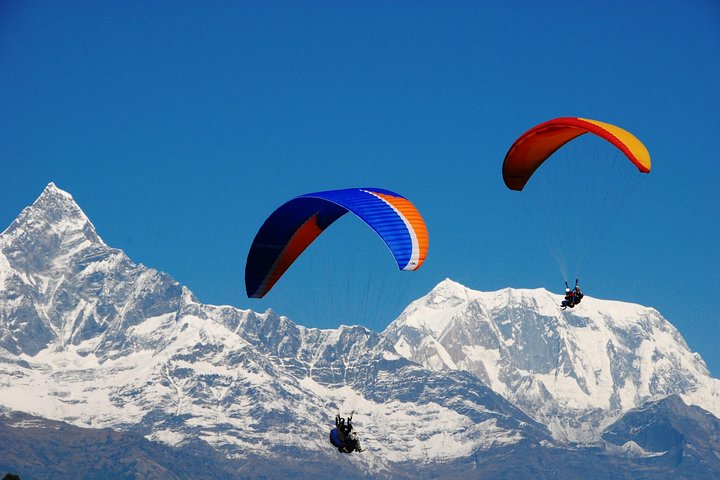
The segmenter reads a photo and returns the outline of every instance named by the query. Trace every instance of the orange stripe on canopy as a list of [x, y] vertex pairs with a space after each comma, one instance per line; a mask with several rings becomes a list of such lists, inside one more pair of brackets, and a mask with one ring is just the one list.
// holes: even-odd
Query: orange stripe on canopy
[[642, 142], [629, 132], [617, 126], [594, 120], [572, 117], [562, 117], [545, 122], [530, 129], [517, 139], [510, 148], [503, 163], [502, 173], [504, 181], [508, 188], [520, 191], [540, 165], [557, 150], [570, 141], [588, 132], [596, 135], [611, 143], [624, 153], [629, 160], [643, 173], [649, 173], [651, 166], [650, 154]]
[[409, 270], [416, 270], [422, 265], [426, 258], [429, 246], [429, 237], [426, 225], [422, 217], [417, 209], [410, 201], [403, 197], [394, 196], [377, 192], [371, 192], [391, 204], [404, 218], [408, 223], [411, 237], [417, 242], [417, 252], [413, 252], [410, 264], [404, 269]]

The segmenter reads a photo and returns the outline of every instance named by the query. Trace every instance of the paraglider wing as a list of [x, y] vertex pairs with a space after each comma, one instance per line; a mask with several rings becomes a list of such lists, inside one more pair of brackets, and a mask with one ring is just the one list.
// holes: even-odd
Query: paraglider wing
[[622, 128], [602, 122], [587, 119], [571, 117], [562, 117], [545, 122], [530, 129], [517, 139], [506, 154], [502, 169], [504, 181], [507, 187], [513, 190], [522, 190], [527, 182], [540, 165], [557, 150], [570, 141], [588, 132], [596, 135], [608, 141], [621, 150], [640, 172], [649, 173], [651, 167], [650, 154], [640, 140]]
[[247, 295], [251, 298], [262, 298], [306, 248], [329, 226], [348, 211], [359, 217], [379, 235], [389, 248], [401, 270], [415, 270], [423, 264], [428, 248], [428, 234], [424, 221], [413, 204], [397, 193], [387, 190], [375, 188], [353, 188], [312, 193], [299, 196], [282, 205], [267, 219], [258, 232], [251, 246], [246, 264], [245, 277]]

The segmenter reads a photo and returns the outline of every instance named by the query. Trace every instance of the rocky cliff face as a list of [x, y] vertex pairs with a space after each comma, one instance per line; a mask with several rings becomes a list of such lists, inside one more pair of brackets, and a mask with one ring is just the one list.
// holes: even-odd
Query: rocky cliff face
[[123, 344], [126, 329], [141, 322], [149, 317], [177, 311], [186, 299], [191, 300], [191, 294], [167, 275], [134, 263], [120, 250], [107, 247], [97, 234], [94, 227], [69, 194], [50, 184], [33, 205], [25, 209], [0, 237], [0, 314], [4, 320], [0, 326], [0, 346], [13, 354], [34, 355], [51, 345], [55, 347], [84, 344], [83, 352], [93, 352], [101, 357], [109, 355]]

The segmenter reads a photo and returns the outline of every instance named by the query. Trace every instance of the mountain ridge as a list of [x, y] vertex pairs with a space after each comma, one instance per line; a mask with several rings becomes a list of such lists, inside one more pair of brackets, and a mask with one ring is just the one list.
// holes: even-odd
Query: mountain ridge
[[[596, 299], [586, 295], [582, 303], [571, 310], [562, 311], [559, 307], [562, 296], [553, 294], [544, 289], [504, 289], [493, 292], [474, 291], [447, 278], [424, 297], [413, 302], [383, 333], [399, 353], [433, 370], [469, 370], [511, 402], [519, 406], [540, 422], [550, 426], [556, 437], [585, 442], [596, 440], [603, 427], [624, 412], [656, 397], [679, 393], [688, 401], [720, 415], [720, 381], [711, 377], [701, 357], [690, 350], [679, 331], [660, 315], [656, 309], [630, 303]], [[576, 422], [578, 417], [587, 417], [587, 421]]]
[[[447, 279], [412, 304], [381, 334], [358, 325], [326, 329], [305, 328], [270, 310], [261, 313], [224, 306], [205, 305], [169, 275], [132, 262], [121, 250], [106, 246], [73, 198], [52, 184], [0, 236], [0, 376], [1, 406], [84, 427], [120, 429], [180, 448], [200, 439], [235, 462], [280, 454], [295, 466], [308, 457], [329, 465], [352, 464], [363, 472], [403, 476], [421, 465], [435, 465], [439, 472], [471, 471], [479, 465], [478, 454], [498, 460], [509, 451], [524, 452], [529, 463], [541, 466], [544, 456], [571, 455], [573, 443], [584, 445], [577, 458], [579, 466], [599, 449], [612, 458], [645, 458], [642, 446], [624, 448], [605, 440], [602, 435], [626, 414], [666, 393], [702, 403], [715, 410], [718, 381], [710, 377], [700, 357], [690, 352], [679, 332], [653, 308], [586, 297], [574, 311], [558, 315], [559, 297], [543, 289], [505, 289], [494, 292], [477, 292]], [[607, 413], [596, 405], [562, 405], [562, 387], [582, 391], [591, 401], [615, 370], [595, 372], [593, 358], [610, 358], [607, 341], [601, 353], [578, 362], [589, 345], [570, 336], [574, 331], [613, 334], [618, 379], [645, 388], [653, 377], [669, 382], [638, 398]], [[334, 412], [358, 411], [356, 422], [368, 452], [339, 459], [325, 439]], [[657, 353], [629, 358], [627, 344], [651, 343], [648, 332], [664, 335]], [[674, 377], [669, 369], [634, 377], [633, 362], [684, 367]], [[709, 385], [700, 397], [687, 390], [704, 381]], [[646, 467], [630, 462], [629, 471]]]

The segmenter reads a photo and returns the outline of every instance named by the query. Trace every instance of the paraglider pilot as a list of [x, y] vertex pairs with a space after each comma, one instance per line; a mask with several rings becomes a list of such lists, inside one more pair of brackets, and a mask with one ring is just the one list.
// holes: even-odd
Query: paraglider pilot
[[580, 303], [584, 295], [581, 290], [577, 279], [576, 280], [576, 281], [574, 289], [574, 302], [576, 305]]
[[353, 431], [352, 420], [352, 414], [346, 419], [336, 414], [336, 428], [332, 429], [330, 433], [330, 442], [342, 453], [350, 453], [354, 451], [360, 452], [364, 451], [360, 444], [357, 434]]
[[569, 308], [573, 308], [575, 304], [575, 297], [574, 290], [570, 290], [570, 288], [566, 286], [565, 293], [565, 297], [561, 304], [562, 309], [564, 310], [569, 307]]
[[567, 307], [572, 308], [579, 303], [580, 303], [584, 295], [582, 292], [578, 283], [578, 279], [576, 279], [575, 286], [571, 291], [566, 281], [565, 283], [566, 287], [565, 292], [565, 299], [562, 301], [561, 306], [564, 311]]

